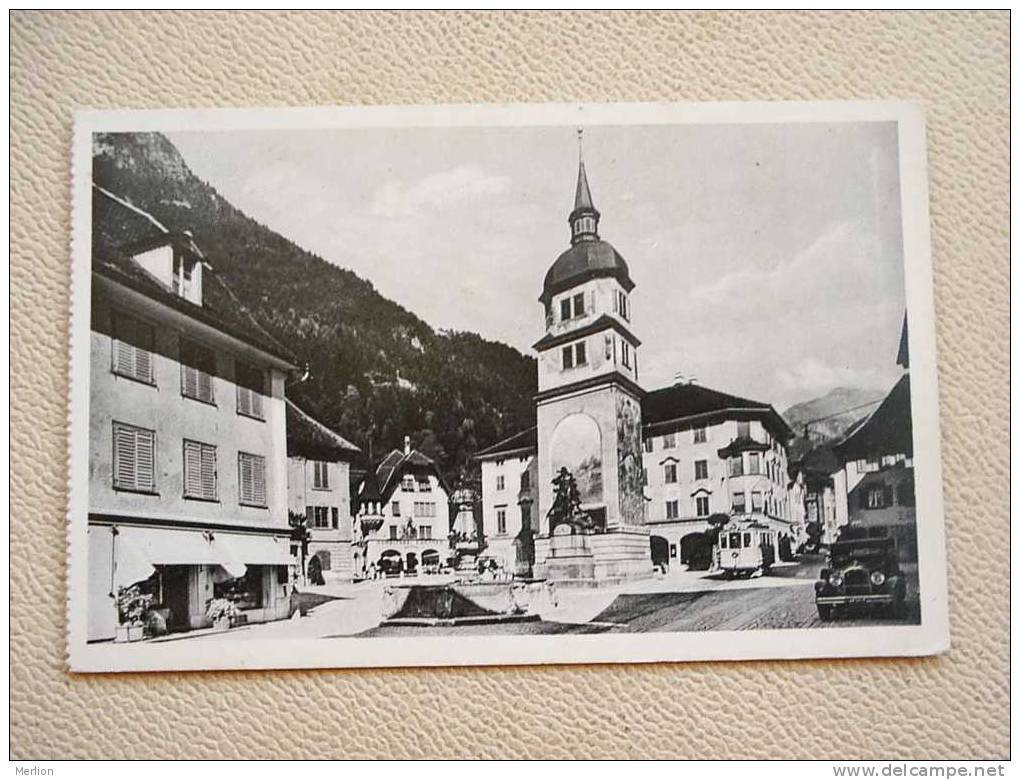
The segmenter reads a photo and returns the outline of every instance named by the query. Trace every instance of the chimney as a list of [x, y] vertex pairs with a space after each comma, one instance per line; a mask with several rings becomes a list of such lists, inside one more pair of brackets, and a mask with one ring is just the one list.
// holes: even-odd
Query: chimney
[[409, 455], [411, 451], [411, 440], [409, 436], [405, 435], [404, 440], [404, 454]]

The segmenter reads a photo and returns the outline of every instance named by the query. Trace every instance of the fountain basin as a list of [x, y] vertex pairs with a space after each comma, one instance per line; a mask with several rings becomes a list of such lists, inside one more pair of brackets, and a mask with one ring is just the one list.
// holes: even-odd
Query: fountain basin
[[415, 583], [387, 586], [383, 592], [382, 625], [440, 626], [530, 621], [539, 620], [541, 611], [556, 606], [555, 587], [546, 581], [514, 581], [501, 582], [458, 581], [443, 583], [419, 584]]

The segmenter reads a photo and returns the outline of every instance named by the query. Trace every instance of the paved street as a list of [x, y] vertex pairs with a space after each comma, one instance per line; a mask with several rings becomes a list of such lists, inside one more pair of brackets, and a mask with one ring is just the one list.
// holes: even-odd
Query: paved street
[[674, 571], [668, 575], [615, 587], [596, 590], [559, 590], [559, 606], [542, 613], [540, 622], [425, 628], [419, 627], [379, 626], [383, 580], [303, 589], [303, 595], [310, 607], [307, 616], [290, 620], [235, 628], [224, 633], [210, 630], [172, 636], [157, 641], [190, 641], [303, 638], [445, 635], [531, 634], [731, 630], [906, 624], [919, 623], [915, 572], [910, 576], [907, 616], [898, 620], [851, 616], [823, 624], [818, 618], [814, 603], [813, 583], [824, 561], [818, 556], [806, 556], [801, 562], [776, 565], [768, 576], [745, 580], [728, 580], [697, 572]]

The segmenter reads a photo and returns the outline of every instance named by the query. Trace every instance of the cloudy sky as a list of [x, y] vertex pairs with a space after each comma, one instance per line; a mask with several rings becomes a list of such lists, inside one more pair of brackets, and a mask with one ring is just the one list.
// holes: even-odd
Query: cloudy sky
[[[592, 126], [585, 129], [584, 154], [595, 203], [602, 214], [600, 233], [627, 259], [636, 286], [632, 299], [634, 333], [641, 339], [641, 382], [648, 390], [670, 383], [678, 371], [703, 385], [773, 403], [779, 410], [842, 385], [887, 390], [899, 374], [894, 358], [905, 307], [895, 125], [888, 123], [775, 125]], [[542, 127], [360, 129], [169, 134], [193, 170], [245, 213], [336, 265], [349, 268], [435, 327], [474, 331], [526, 351], [542, 335], [543, 312], [537, 300], [546, 269], [569, 244], [568, 224], [578, 167], [575, 127]]]

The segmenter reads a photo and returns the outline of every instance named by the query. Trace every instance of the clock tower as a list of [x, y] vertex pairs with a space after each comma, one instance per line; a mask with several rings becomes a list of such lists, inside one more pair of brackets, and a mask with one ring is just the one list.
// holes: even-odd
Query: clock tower
[[[538, 457], [538, 517], [540, 524], [535, 550], [536, 576], [584, 586], [651, 575], [649, 536], [645, 527], [641, 440], [641, 389], [638, 370], [639, 341], [631, 327], [631, 294], [635, 288], [626, 261], [599, 233], [600, 214], [594, 205], [579, 141], [579, 160], [573, 210], [569, 213], [570, 247], [560, 254], [546, 274], [540, 299], [544, 310], [544, 335], [534, 346], [538, 354], [537, 433]], [[583, 510], [593, 522], [591, 532], [567, 525], [551, 526], [549, 512], [554, 500], [553, 478], [564, 468], [574, 476]]]

